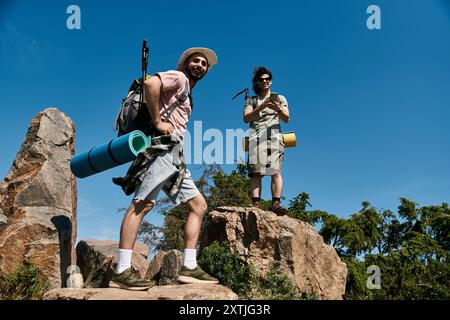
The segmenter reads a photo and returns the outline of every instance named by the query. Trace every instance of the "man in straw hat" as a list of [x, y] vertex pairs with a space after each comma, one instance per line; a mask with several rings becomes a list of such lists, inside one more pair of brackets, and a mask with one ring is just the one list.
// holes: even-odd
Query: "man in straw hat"
[[[121, 227], [117, 268], [114, 272], [109, 287], [116, 287], [132, 290], [146, 290], [155, 283], [140, 278], [137, 270], [131, 267], [132, 250], [134, 246], [141, 223], [144, 217], [154, 206], [159, 193], [163, 189], [175, 205], [184, 203], [188, 210], [184, 233], [185, 248], [184, 253], [184, 261], [178, 280], [183, 283], [219, 283], [216, 279], [206, 273], [196, 263], [196, 248], [202, 223], [203, 217], [207, 209], [206, 201], [195, 185], [189, 171], [185, 169], [184, 177], [181, 181], [176, 193], [167, 193], [168, 185], [173, 184], [173, 177], [179, 172], [180, 148], [171, 148], [160, 152], [143, 174], [142, 183], [136, 186], [134, 198], [123, 219]], [[144, 86], [145, 102], [155, 128], [161, 135], [178, 137], [180, 146], [193, 108], [191, 94], [193, 88], [212, 68], [218, 61], [216, 54], [208, 48], [189, 48], [179, 57], [177, 69], [165, 72], [159, 72], [145, 81]]]

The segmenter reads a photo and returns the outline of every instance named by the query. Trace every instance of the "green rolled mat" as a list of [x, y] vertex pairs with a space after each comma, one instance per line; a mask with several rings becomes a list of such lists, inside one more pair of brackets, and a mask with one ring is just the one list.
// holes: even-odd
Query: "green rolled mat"
[[105, 144], [94, 147], [89, 151], [73, 157], [70, 163], [71, 170], [74, 175], [79, 178], [84, 178], [129, 162], [135, 159], [138, 153], [146, 149], [150, 144], [149, 138], [141, 131], [136, 130], [128, 134], [116, 138]]

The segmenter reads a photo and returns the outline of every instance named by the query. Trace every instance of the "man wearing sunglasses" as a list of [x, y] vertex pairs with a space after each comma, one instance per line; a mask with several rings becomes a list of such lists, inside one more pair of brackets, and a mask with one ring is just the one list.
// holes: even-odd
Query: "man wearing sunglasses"
[[278, 215], [282, 215], [286, 214], [286, 209], [282, 207], [280, 202], [282, 191], [282, 182], [281, 169], [284, 156], [284, 143], [280, 128], [280, 119], [288, 124], [290, 118], [287, 100], [284, 96], [275, 93], [270, 90], [272, 83], [272, 75], [271, 71], [264, 67], [259, 67], [255, 69], [253, 79], [253, 89], [256, 95], [246, 100], [243, 119], [245, 123], [250, 123], [248, 167], [248, 172], [251, 179], [251, 194], [253, 205], [260, 208], [262, 186], [261, 183], [262, 176], [271, 176], [271, 183], [272, 203], [270, 209]]

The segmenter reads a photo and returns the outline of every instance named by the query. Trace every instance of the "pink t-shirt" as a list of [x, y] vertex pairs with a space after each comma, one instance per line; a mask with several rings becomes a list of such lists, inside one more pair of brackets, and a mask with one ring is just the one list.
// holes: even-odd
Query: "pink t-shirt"
[[[156, 74], [161, 79], [162, 85], [160, 99], [160, 111], [161, 113], [175, 102], [176, 102], [183, 93], [190, 93], [190, 88], [189, 81], [185, 74], [179, 71], [172, 70], [165, 72], [159, 72]], [[179, 106], [174, 109], [168, 120], [172, 124], [179, 134], [183, 136], [186, 130], [188, 121], [192, 111], [191, 103], [188, 96]]]

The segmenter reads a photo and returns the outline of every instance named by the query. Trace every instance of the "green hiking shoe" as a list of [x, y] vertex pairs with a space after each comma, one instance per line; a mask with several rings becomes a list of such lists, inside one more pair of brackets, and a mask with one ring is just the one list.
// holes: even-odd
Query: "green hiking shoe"
[[207, 283], [216, 284], [220, 282], [217, 279], [213, 277], [208, 274], [198, 266], [197, 267], [196, 269], [190, 269], [184, 266], [183, 266], [179, 272], [178, 281], [185, 284], [196, 283]]
[[145, 290], [156, 285], [156, 282], [153, 280], [145, 280], [140, 277], [138, 271], [131, 267], [121, 273], [117, 274], [113, 273], [109, 286], [111, 288], [118, 288], [136, 291]]

